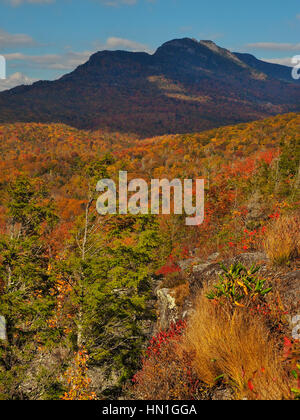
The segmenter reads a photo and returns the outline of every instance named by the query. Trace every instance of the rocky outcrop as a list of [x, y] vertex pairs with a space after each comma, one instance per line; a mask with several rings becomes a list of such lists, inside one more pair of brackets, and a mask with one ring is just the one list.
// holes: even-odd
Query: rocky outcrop
[[[188, 318], [189, 314], [193, 311], [193, 301], [195, 297], [205, 286], [211, 287], [218, 282], [219, 276], [223, 271], [220, 265], [220, 261], [216, 262], [220, 255], [217, 252], [209, 257], [203, 262], [198, 258], [193, 258], [180, 262], [180, 269], [189, 271], [189, 286], [190, 292], [182, 308], [177, 306], [173, 289], [157, 289], [156, 293], [158, 301], [158, 328], [162, 329], [166, 329], [173, 323], [181, 319]], [[279, 293], [282, 303], [290, 318], [300, 314], [300, 271], [288, 271], [289, 267], [272, 267], [268, 258], [263, 252], [247, 252], [222, 261], [225, 266], [230, 267], [231, 265], [239, 262], [249, 268], [253, 265], [259, 266], [258, 275], [267, 279], [273, 289]]]
[[4, 317], [0, 315], [0, 340], [5, 340], [7, 339], [6, 328], [6, 321]]
[[[190, 284], [190, 290], [192, 295], [196, 294], [206, 285], [211, 287], [218, 281], [218, 277], [223, 271], [221, 267], [219, 262], [212, 263], [210, 258], [205, 263], [194, 266], [189, 280]], [[239, 262], [248, 267], [254, 264], [256, 265], [260, 265], [260, 272], [261, 274], [266, 271], [266, 267], [268, 262], [268, 258], [264, 253], [258, 252], [251, 253], [244, 253], [237, 256], [233, 258], [222, 261], [225, 266], [229, 266]]]
[[[193, 311], [194, 301], [195, 296], [206, 286], [210, 288], [218, 282], [219, 276], [223, 271], [220, 265], [220, 255], [217, 253], [212, 255], [204, 261], [198, 258], [191, 258], [180, 262], [181, 270], [186, 272], [189, 280], [189, 294], [184, 303], [184, 307], [177, 306], [175, 289], [157, 288], [156, 293], [158, 301], [158, 307], [159, 319], [158, 328], [165, 330], [169, 328], [170, 324], [182, 319], [188, 318]], [[221, 261], [227, 267], [239, 262], [249, 269], [252, 265], [259, 266], [258, 276], [267, 279], [268, 286], [272, 286], [275, 298], [279, 294], [281, 301], [287, 314], [285, 328], [287, 335], [294, 338], [299, 337], [300, 331], [300, 270], [296, 271], [290, 271], [291, 267], [273, 267], [265, 254], [261, 252], [247, 252]], [[219, 383], [211, 389], [207, 396], [207, 399], [214, 400], [228, 400], [235, 399], [232, 388], [224, 383]]]
[[[19, 385], [19, 389], [18, 391], [21, 399], [30, 400], [41, 400], [53, 398], [53, 395], [49, 394], [50, 390], [54, 393], [57, 391], [56, 399], [58, 394], [63, 392], [62, 388], [59, 390], [60, 386], [59, 382], [64, 380], [63, 377], [64, 373], [61, 367], [69, 363], [72, 356], [71, 352], [63, 346], [61, 346], [49, 351], [42, 351], [38, 353], [24, 373], [24, 378]], [[51, 384], [55, 384], [52, 388]]]
[[158, 289], [157, 293], [158, 303], [158, 328], [162, 330], [168, 329], [171, 324], [176, 322], [179, 318], [179, 308], [177, 307], [175, 298], [171, 289], [162, 288], [164, 289]]

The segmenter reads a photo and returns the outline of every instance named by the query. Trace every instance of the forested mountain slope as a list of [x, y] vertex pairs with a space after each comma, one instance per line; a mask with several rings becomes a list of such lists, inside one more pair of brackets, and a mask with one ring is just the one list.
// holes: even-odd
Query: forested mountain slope
[[[206, 398], [215, 386], [214, 379], [224, 373], [223, 366], [212, 364], [211, 348], [208, 348], [207, 373], [200, 370], [202, 350], [197, 353], [190, 342], [187, 353], [176, 354], [173, 340], [166, 353], [158, 353], [155, 340], [151, 342], [148, 355], [165, 354], [164, 364], [152, 358], [135, 379], [138, 389], [128, 391], [133, 376], [141, 367], [141, 357], [155, 325], [156, 313], [154, 290], [158, 287], [171, 289], [181, 306], [189, 293], [189, 283], [182, 262], [202, 264], [211, 253], [223, 258], [260, 251], [268, 252], [270, 262], [283, 264], [283, 271], [296, 269], [299, 253], [299, 216], [295, 215], [299, 207], [300, 159], [300, 113], [291, 113], [253, 122], [219, 128], [195, 134], [169, 135], [142, 140], [138, 138], [99, 131], [85, 131], [59, 124], [16, 123], [0, 125], [1, 170], [0, 175], [0, 313], [7, 321], [7, 341], [0, 341], [0, 399], [89, 399], [124, 396], [133, 391], [135, 398], [148, 395], [159, 399], [159, 393], [174, 398]], [[235, 295], [230, 311], [246, 307], [233, 318], [237, 323], [221, 331], [236, 331], [236, 338], [229, 337], [229, 362], [236, 363], [220, 387], [237, 382], [232, 391], [238, 398], [259, 399], [266, 395], [271, 398], [291, 398], [294, 377], [282, 371], [281, 353], [284, 335], [289, 327], [281, 318], [284, 308], [276, 306], [266, 325], [245, 310], [250, 308], [245, 283], [241, 288], [245, 301]], [[115, 215], [99, 216], [96, 212], [96, 184], [99, 179], [110, 178], [118, 181], [119, 170], [128, 170], [128, 178], [205, 179], [205, 220], [201, 226], [186, 227], [184, 215]], [[209, 312], [199, 314], [202, 326], [229, 325], [227, 320], [211, 317], [213, 307], [200, 304]], [[246, 340], [241, 343], [242, 350], [263, 343], [254, 355], [243, 352], [232, 358], [232, 345], [242, 338]], [[159, 336], [164, 342], [181, 334], [182, 324], [169, 334]], [[210, 341], [199, 341], [202, 346], [212, 342], [219, 348], [218, 338], [209, 336]], [[256, 303], [266, 304], [262, 294], [254, 292]], [[192, 338], [201, 327], [191, 322]], [[280, 281], [281, 269], [275, 269], [275, 278]], [[175, 389], [170, 388], [168, 380], [175, 380]], [[261, 376], [254, 376], [257, 369], [263, 371]], [[245, 363], [241, 367], [241, 357], [248, 358]], [[274, 389], [274, 374], [278, 379]], [[272, 339], [268, 336], [271, 324]], [[190, 367], [187, 377], [185, 367]], [[273, 347], [274, 336], [278, 341]]]
[[216, 45], [210, 41], [201, 41], [185, 38], [166, 42], [153, 54], [118, 51], [102, 51], [92, 55], [88, 62], [80, 66], [72, 72], [53, 82], [41, 81], [29, 86], [21, 86], [0, 94], [0, 123], [25, 122], [63, 123], [82, 129], [104, 129], [110, 132], [135, 133], [143, 137], [173, 133], [197, 132], [220, 126], [254, 120], [281, 113], [299, 111], [300, 101], [300, 90], [299, 81], [294, 80], [288, 67], [263, 62], [250, 55], [233, 53]]

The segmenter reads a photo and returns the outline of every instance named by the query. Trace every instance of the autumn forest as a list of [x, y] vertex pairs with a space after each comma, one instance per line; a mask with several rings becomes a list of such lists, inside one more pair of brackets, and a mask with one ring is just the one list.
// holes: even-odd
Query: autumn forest
[[[155, 289], [167, 289], [174, 295], [180, 312], [190, 294], [193, 265], [203, 263], [213, 253], [218, 261], [245, 254], [266, 252], [272, 264], [286, 276], [285, 270], [296, 270], [299, 247], [299, 217], [297, 213], [299, 198], [299, 114], [288, 114], [256, 122], [221, 128], [196, 134], [172, 135], [141, 140], [115, 133], [81, 131], [61, 124], [9, 124], [0, 126], [1, 140], [1, 298], [0, 311], [7, 320], [8, 341], [1, 342], [1, 397], [7, 399], [89, 399], [132, 395], [136, 398], [158, 399], [155, 382], [160, 380], [169, 391], [162, 398], [187, 399], [209, 395], [216, 386], [200, 376], [193, 362], [193, 349], [187, 351], [193, 379], [182, 369], [185, 364], [179, 348], [192, 345], [184, 342], [181, 331], [192, 326], [180, 324], [180, 316], [176, 321], [175, 333], [159, 336], [162, 350], [155, 349], [153, 342], [148, 348], [149, 335], [160, 333]], [[95, 209], [96, 181], [103, 178], [115, 179], [121, 169], [126, 169], [132, 178], [204, 178], [206, 182], [205, 222], [200, 226], [186, 227], [183, 216], [98, 215]], [[267, 325], [276, 331], [276, 340], [282, 340], [286, 332], [285, 310], [269, 297], [274, 306], [267, 315]], [[231, 310], [244, 317], [257, 306], [270, 304], [264, 295], [249, 301], [246, 288]], [[170, 372], [163, 371], [162, 378], [151, 378], [151, 369], [164, 369], [165, 357], [178, 359]], [[288, 395], [292, 378], [286, 372], [281, 378], [284, 395]], [[257, 395], [240, 383], [238, 392], [253, 398]], [[272, 284], [275, 269], [268, 268], [268, 284]], [[183, 385], [170, 386], [178, 375], [182, 377]], [[278, 236], [283, 234], [280, 229], [288, 229], [282, 243]], [[264, 376], [259, 386], [267, 392]], [[227, 293], [213, 301], [226, 300]], [[250, 370], [246, 381], [252, 383]], [[149, 355], [142, 356], [147, 346]]]

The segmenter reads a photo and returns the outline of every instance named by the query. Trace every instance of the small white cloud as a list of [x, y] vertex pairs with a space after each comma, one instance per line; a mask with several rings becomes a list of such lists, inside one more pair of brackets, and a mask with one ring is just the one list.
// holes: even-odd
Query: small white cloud
[[4, 80], [0, 80], [0, 91], [3, 91], [21, 85], [29, 85], [35, 82], [37, 80], [28, 77], [25, 75], [21, 73], [18, 72], [13, 74], [6, 79]]
[[281, 43], [263, 42], [260, 42], [256, 43], [250, 43], [245, 46], [249, 48], [260, 49], [268, 50], [287, 51], [300, 51], [300, 43], [293, 44], [291, 43]]
[[44, 69], [67, 70], [71, 70], [87, 61], [92, 53], [91, 51], [79, 52], [70, 52], [72, 51], [62, 54], [31, 55], [20, 53], [3, 54], [7, 61], [23, 61], [27, 67], [31, 67]]
[[126, 49], [134, 52], [139, 51], [149, 52], [150, 51], [148, 46], [144, 44], [134, 41], [127, 39], [116, 37], [109, 37], [104, 45], [102, 45], [102, 48], [107, 49]]
[[285, 65], [286, 66], [292, 67], [295, 65], [292, 62], [292, 57], [287, 57], [285, 58], [279, 58], [267, 59], [263, 58], [260, 60], [267, 62], [275, 64]]
[[[4, 3], [8, 3], [10, 5], [14, 7], [17, 7], [24, 4], [46, 4], [53, 3], [57, 0], [0, 0], [0, 2]], [[113, 7], [115, 7], [123, 5], [127, 5], [132, 6], [138, 3], [138, 0], [96, 0], [100, 3], [106, 6]], [[153, 2], [156, 0], [146, 0], [149, 2]]]
[[14, 46], [28, 46], [33, 45], [36, 43], [35, 42], [31, 36], [24, 34], [12, 34], [0, 29], [0, 48], [4, 48]]
[[[11, 6], [16, 7], [17, 7], [23, 4], [47, 4], [52, 3], [56, 0], [4, 0], [4, 2], [9, 3]], [[2, 1], [3, 3], [3, 0]]]
[[134, 5], [139, 1], [137, 0], [100, 0], [100, 2], [106, 6], [115, 7], [123, 5], [130, 5], [130, 6]]
[[97, 50], [114, 50], [119, 49], [124, 50], [128, 50], [133, 52], [138, 51], [152, 52], [147, 45], [142, 44], [138, 42], [122, 38], [114, 37], [109, 37], [105, 43], [95, 43], [94, 45], [95, 51], [88, 51], [76, 52], [70, 51], [60, 54], [31, 55], [18, 52], [12, 53], [4, 54], [5, 59], [10, 63], [10, 68], [18, 62], [22, 62], [22, 66], [25, 68], [31, 68], [46, 69], [66, 71], [72, 70], [88, 61], [91, 55]]

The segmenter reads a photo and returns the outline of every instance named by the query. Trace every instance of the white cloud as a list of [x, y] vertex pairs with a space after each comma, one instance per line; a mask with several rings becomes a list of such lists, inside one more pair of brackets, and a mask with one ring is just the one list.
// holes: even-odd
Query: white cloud
[[10, 4], [11, 6], [16, 7], [20, 6], [20, 5], [28, 3], [29, 4], [47, 4], [52, 3], [56, 0], [4, 0], [5, 2]]
[[[46, 4], [53, 3], [57, 0], [0, 0], [1, 1], [5, 3], [7, 3], [14, 7], [17, 7], [24, 4]], [[132, 6], [138, 3], [138, 0], [97, 0], [98, 2], [106, 6], [115, 7], [123, 5], [127, 5]], [[156, 0], [146, 0], [149, 2], [153, 2]]]
[[87, 61], [92, 53], [91, 51], [79, 52], [70, 52], [72, 51], [62, 54], [31, 55], [20, 53], [3, 54], [7, 61], [23, 61], [27, 67], [37, 67], [43, 69], [68, 70], [70, 70]]
[[[95, 51], [85, 51], [79, 52], [67, 51], [67, 52], [60, 54], [31, 55], [18, 52], [16, 53], [12, 53], [4, 54], [4, 56], [12, 68], [16, 61], [22, 62], [23, 67], [57, 70], [65, 71], [72, 70], [78, 66], [86, 62]], [[131, 51], [145, 51], [150, 52], [149, 48], [145, 45], [138, 42], [122, 38], [114, 37], [108, 37], [105, 43], [95, 43], [94, 46], [96, 50], [108, 50], [125, 49]]]
[[139, 1], [137, 0], [100, 0], [101, 3], [107, 6], [111, 6], [114, 7], [122, 5], [134, 5]]
[[2, 91], [13, 88], [14, 87], [25, 84], [25, 85], [29, 85], [36, 81], [36, 79], [32, 79], [21, 73], [18, 72], [13, 74], [6, 79], [4, 80], [0, 80], [0, 91]]
[[106, 43], [102, 45], [100, 43], [100, 47], [104, 49], [126, 49], [132, 51], [145, 51], [149, 52], [149, 48], [147, 45], [134, 41], [127, 39], [115, 37], [109, 37], [106, 41]]
[[31, 36], [24, 34], [12, 34], [0, 29], [0, 48], [3, 48], [15, 46], [28, 46], [33, 45], [36, 43], [35, 42]]
[[285, 58], [275, 58], [271, 59], [263, 58], [260, 60], [267, 62], [275, 64], [279, 64], [291, 67], [295, 66], [292, 63], [292, 57], [287, 57]]
[[[1, 1], [9, 4], [14, 7], [17, 7], [24, 4], [46, 4], [53, 3], [57, 0], [1, 0]], [[132, 6], [138, 3], [138, 0], [96, 0], [100, 3], [106, 6], [117, 7], [117, 6], [126, 5]], [[146, 0], [149, 2], [153, 2], [156, 0]]]
[[[116, 7], [124, 5], [132, 6], [137, 4], [140, 1], [138, 0], [96, 0], [105, 6]], [[145, 0], [149, 3], [156, 3], [157, 0]]]
[[300, 53], [300, 43], [295, 44], [289, 43], [280, 43], [264, 42], [261, 42], [257, 43], [250, 43], [246, 45], [246, 47], [251, 48], [268, 50], [287, 51], [299, 51]]

